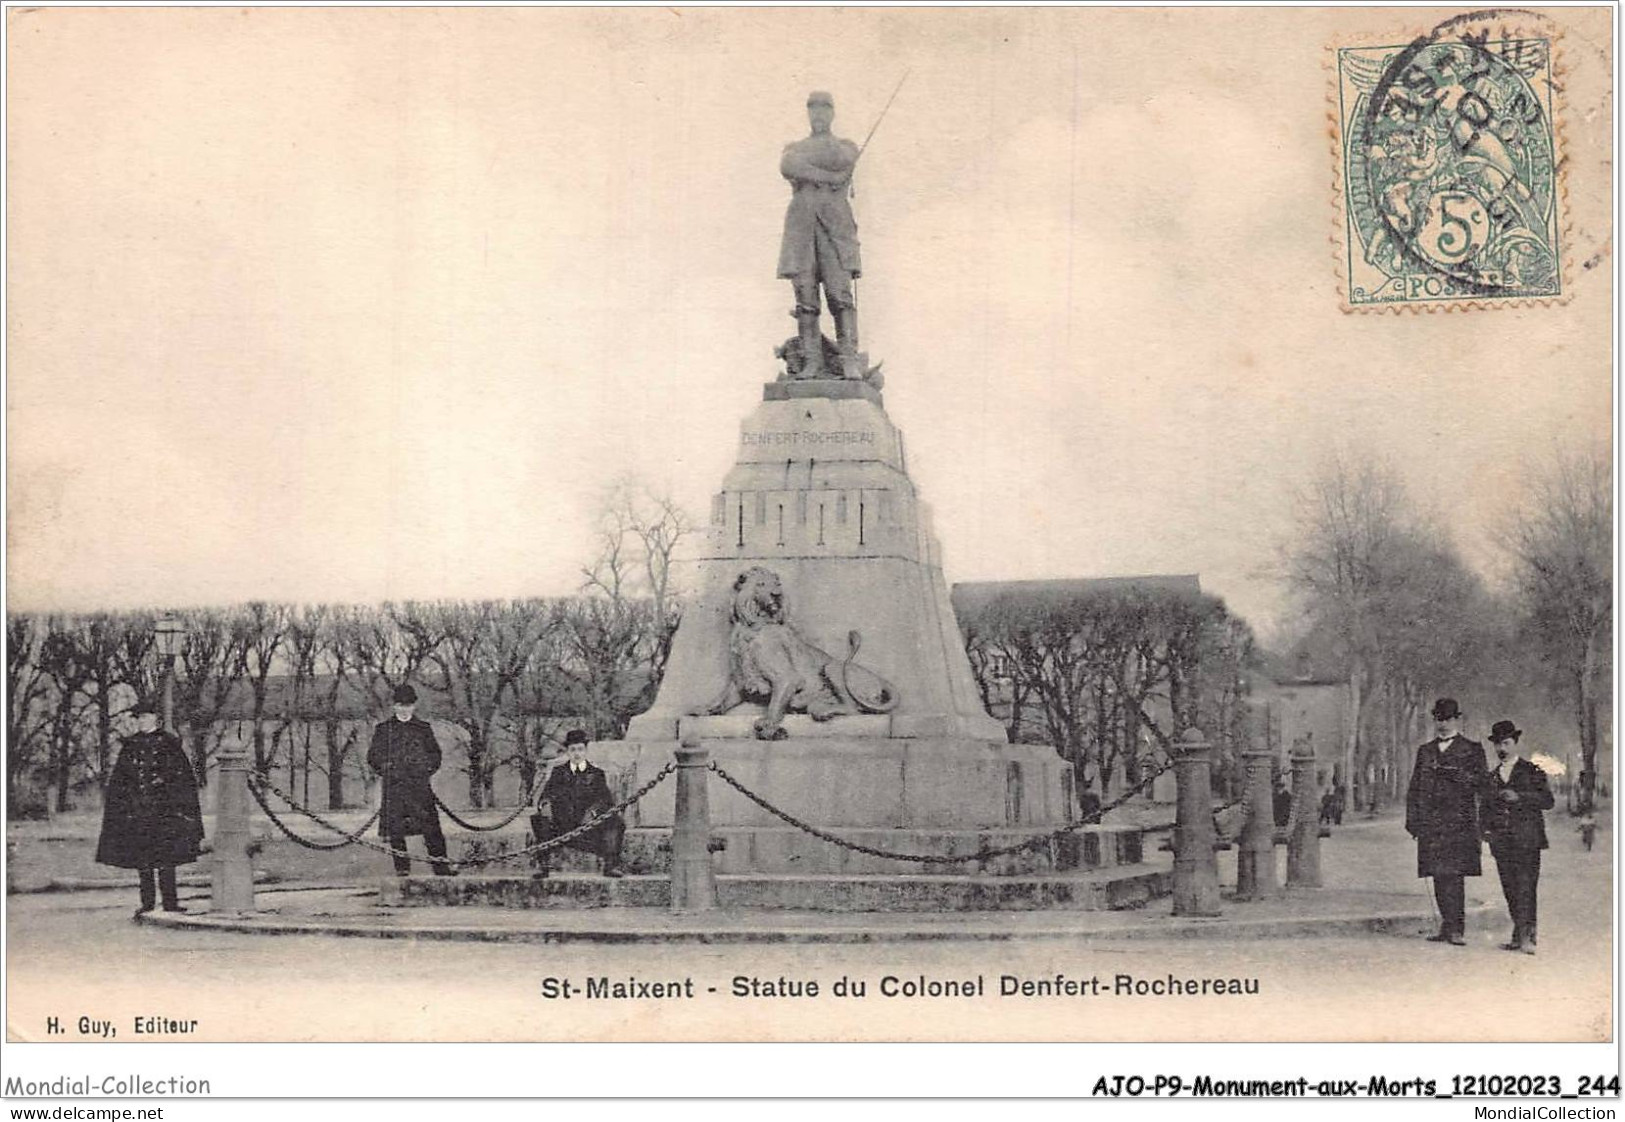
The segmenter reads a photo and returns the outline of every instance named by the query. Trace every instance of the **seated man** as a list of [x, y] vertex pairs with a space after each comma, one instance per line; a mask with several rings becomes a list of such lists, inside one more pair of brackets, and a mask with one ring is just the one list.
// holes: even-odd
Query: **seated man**
[[[569, 832], [613, 805], [605, 773], [587, 761], [588, 737], [582, 730], [570, 730], [565, 739], [567, 760], [555, 766], [548, 776], [537, 802], [538, 809], [547, 804], [550, 813], [532, 815], [532, 827], [536, 842], [544, 842]], [[621, 878], [621, 854], [625, 830], [624, 820], [617, 814], [566, 843], [569, 847], [597, 854], [601, 860], [604, 877]], [[549, 850], [537, 854], [533, 879], [544, 879], [549, 873]]]

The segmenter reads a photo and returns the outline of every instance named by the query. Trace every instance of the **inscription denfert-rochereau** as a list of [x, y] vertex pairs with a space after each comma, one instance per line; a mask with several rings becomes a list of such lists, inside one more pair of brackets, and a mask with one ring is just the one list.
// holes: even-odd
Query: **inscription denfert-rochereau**
[[876, 444], [876, 434], [870, 430], [844, 430], [827, 432], [812, 430], [787, 430], [781, 431], [747, 432], [743, 434], [743, 444], [747, 447], [772, 446], [811, 446], [869, 444]]

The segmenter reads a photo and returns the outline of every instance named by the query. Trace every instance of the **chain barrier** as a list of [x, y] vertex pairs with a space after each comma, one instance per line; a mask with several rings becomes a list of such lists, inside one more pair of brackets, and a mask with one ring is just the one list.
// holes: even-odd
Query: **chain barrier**
[[[378, 819], [378, 811], [353, 835], [338, 827], [317, 818], [314, 814], [306, 813], [320, 824], [342, 835], [341, 840], [329, 843], [316, 842], [305, 838], [294, 832], [266, 802], [260, 783], [250, 782], [248, 786], [250, 793], [271, 822], [288, 839], [305, 848], [320, 851], [331, 851], [343, 848], [361, 840], [359, 836]], [[286, 798], [272, 788], [274, 794]]]
[[842, 848], [875, 857], [923, 864], [944, 865], [968, 863], [1037, 849], [1085, 827], [1097, 824], [1104, 815], [1120, 806], [1149, 787], [1153, 781], [1174, 766], [1172, 760], [1166, 760], [1158, 769], [1143, 777], [1139, 782], [1093, 813], [1048, 834], [1004, 847], [985, 847], [969, 855], [955, 856], [888, 851], [848, 840], [807, 823], [784, 811], [750, 790], [713, 761], [706, 766], [726, 783], [759, 807], [789, 824], [813, 836]]
[[525, 800], [509, 815], [493, 825], [482, 826], [464, 820], [431, 789], [431, 793], [438, 808], [459, 827], [473, 832], [492, 832], [500, 830], [512, 823], [523, 813], [530, 809], [534, 791], [528, 793]]
[[583, 822], [576, 827], [551, 839], [515, 850], [454, 860], [449, 858], [421, 857], [366, 838], [360, 835], [378, 819], [378, 812], [355, 835], [346, 832], [268, 784], [264, 786], [295, 810], [328, 829], [344, 835], [345, 841], [334, 844], [315, 843], [297, 836], [270, 810], [254, 783], [249, 784], [251, 792], [275, 825], [292, 840], [308, 848], [325, 850], [341, 848], [345, 845], [356, 844], [386, 855], [424, 864], [474, 868], [500, 861], [512, 860], [561, 847], [594, 829], [641, 799], [677, 770], [674, 760], [669, 762], [647, 782], [626, 798]]
[[[1215, 835], [1228, 840], [1232, 837], [1219, 828], [1221, 815], [1224, 815], [1246, 802], [1246, 796], [1244, 795], [1226, 803], [1212, 807], [1211, 812], [1215, 825]], [[1154, 833], [1174, 829], [1178, 824], [1176, 818], [1161, 822], [1152, 822], [1140, 826], [1140, 833]]]

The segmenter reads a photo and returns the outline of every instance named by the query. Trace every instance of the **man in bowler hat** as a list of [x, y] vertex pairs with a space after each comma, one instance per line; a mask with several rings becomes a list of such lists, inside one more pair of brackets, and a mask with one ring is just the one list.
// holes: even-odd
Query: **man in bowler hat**
[[1465, 877], [1481, 875], [1480, 805], [1486, 791], [1487, 771], [1483, 747], [1461, 735], [1461, 712], [1455, 699], [1439, 698], [1433, 707], [1436, 737], [1419, 747], [1407, 795], [1405, 828], [1417, 842], [1419, 877], [1432, 877], [1441, 920], [1440, 930], [1428, 940], [1465, 946]]
[[382, 776], [383, 789], [378, 832], [395, 852], [392, 856], [396, 876], [407, 876], [411, 868], [405, 845], [407, 836], [422, 835], [435, 876], [456, 876], [446, 860], [446, 845], [430, 780], [441, 764], [442, 754], [429, 723], [415, 717], [417, 694], [411, 685], [400, 685], [393, 692], [393, 717], [376, 725], [367, 756], [368, 765]]
[[[537, 843], [548, 841], [572, 830], [613, 805], [605, 773], [587, 760], [588, 737], [582, 730], [572, 729], [565, 737], [566, 759], [548, 774], [536, 806], [548, 805], [550, 813], [533, 815], [532, 826]], [[604, 877], [621, 878], [621, 857], [625, 830], [624, 819], [617, 813], [566, 844], [573, 848], [597, 854], [601, 860]], [[537, 853], [534, 880], [548, 876], [548, 853]]]
[[1543, 812], [1555, 804], [1546, 774], [1520, 746], [1522, 731], [1510, 720], [1496, 721], [1489, 737], [1499, 762], [1490, 773], [1489, 794], [1485, 803], [1484, 828], [1497, 869], [1513, 925], [1512, 936], [1502, 949], [1534, 954], [1536, 949], [1536, 902], [1542, 850], [1548, 847]]

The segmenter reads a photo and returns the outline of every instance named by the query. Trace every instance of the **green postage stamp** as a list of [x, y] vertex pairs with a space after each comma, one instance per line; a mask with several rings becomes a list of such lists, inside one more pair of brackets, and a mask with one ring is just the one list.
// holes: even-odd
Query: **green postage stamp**
[[1564, 296], [1556, 83], [1551, 38], [1446, 25], [1406, 44], [1337, 48], [1334, 104], [1342, 227], [1340, 254], [1345, 306], [1350, 309], [1437, 305], [1488, 306], [1551, 300]]

